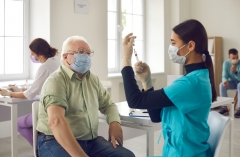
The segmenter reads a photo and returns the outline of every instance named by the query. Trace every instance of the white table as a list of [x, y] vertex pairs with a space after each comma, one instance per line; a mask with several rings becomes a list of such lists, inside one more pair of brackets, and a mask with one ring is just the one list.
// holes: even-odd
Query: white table
[[[130, 118], [129, 113], [131, 110], [128, 105], [126, 101], [117, 103], [116, 104], [118, 107], [122, 123], [121, 125], [124, 126], [138, 129], [145, 130], [147, 134], [146, 138], [147, 142], [146, 155], [149, 156], [153, 156], [154, 154], [154, 129], [151, 121], [149, 117], [143, 118], [145, 117], [131, 117]], [[226, 105], [230, 107], [230, 116], [233, 120], [234, 118], [234, 105], [231, 103], [235, 100], [233, 98], [225, 97], [218, 97], [216, 102], [212, 103], [212, 104], [211, 108], [215, 108], [214, 107]], [[229, 134], [230, 138], [229, 145], [229, 152], [230, 156], [228, 157], [232, 157], [233, 153], [233, 123], [232, 121], [230, 128]], [[99, 118], [101, 119], [105, 119], [105, 116], [101, 114], [99, 114]]]
[[121, 118], [121, 125], [124, 126], [137, 129], [144, 130], [146, 131], [146, 142], [147, 140], [146, 147], [146, 155], [149, 156], [153, 156], [154, 154], [154, 130], [153, 123], [149, 117], [130, 117], [129, 114], [132, 109], [130, 109], [126, 101], [124, 102], [117, 103], [115, 104], [119, 107], [118, 108]]
[[17, 129], [18, 107], [18, 103], [23, 102], [29, 102], [38, 101], [39, 99], [38, 95], [37, 97], [36, 97], [32, 100], [16, 98], [13, 98], [0, 96], [0, 105], [10, 107], [11, 109], [11, 147], [12, 157], [17, 157], [18, 155], [18, 133]]
[[[146, 138], [147, 142], [146, 147], [147, 145], [146, 151], [146, 155], [149, 156], [153, 156], [154, 154], [154, 129], [152, 125], [150, 125], [154, 123], [149, 119], [151, 118], [147, 117], [129, 117], [129, 114], [131, 110], [128, 105], [126, 101], [122, 102], [116, 103], [116, 106], [117, 104], [120, 115], [121, 121], [121, 125], [127, 127], [143, 130], [145, 130], [147, 135]], [[105, 116], [99, 112], [99, 118], [105, 120]]]

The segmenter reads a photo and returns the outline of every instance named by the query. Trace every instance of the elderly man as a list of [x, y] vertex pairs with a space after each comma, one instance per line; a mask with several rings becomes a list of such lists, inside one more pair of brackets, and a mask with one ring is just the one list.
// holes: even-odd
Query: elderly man
[[[108, 92], [104, 89], [99, 80], [98, 77], [91, 73], [89, 70], [91, 66], [91, 58], [93, 52], [85, 39], [79, 36], [72, 36], [64, 41], [62, 49], [62, 66], [48, 77], [42, 88], [40, 100], [39, 117], [37, 125], [38, 135], [38, 155], [44, 157], [66, 157], [70, 156], [79, 157], [95, 156], [100, 157], [134, 157], [135, 155], [130, 151], [123, 147], [123, 138], [119, 114], [117, 107], [110, 99]], [[109, 137], [108, 141], [97, 134], [98, 128], [98, 110], [105, 115], [109, 126]]]

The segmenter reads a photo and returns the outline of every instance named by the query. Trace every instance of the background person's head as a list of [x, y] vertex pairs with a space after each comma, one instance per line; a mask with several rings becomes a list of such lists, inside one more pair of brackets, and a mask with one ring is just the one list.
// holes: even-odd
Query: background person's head
[[93, 51], [91, 50], [90, 46], [85, 38], [81, 36], [71, 36], [64, 41], [62, 47], [62, 56], [61, 62], [70, 69], [81, 74], [86, 72], [91, 66], [91, 61], [90, 57], [93, 55]]
[[[238, 62], [239, 57], [238, 56], [238, 51], [234, 48], [230, 49], [229, 50], [228, 55], [229, 53], [229, 58], [234, 65], [235, 61], [236, 62]], [[234, 63], [233, 63], [233, 62], [234, 62]]]
[[48, 58], [53, 57], [58, 53], [58, 50], [57, 49], [50, 46], [47, 41], [41, 38], [37, 38], [35, 39], [30, 43], [29, 47], [31, 51], [31, 56], [35, 56], [33, 57], [38, 61], [42, 63], [46, 61]]
[[217, 96], [215, 88], [213, 65], [211, 57], [208, 51], [208, 40], [206, 31], [204, 27], [199, 21], [192, 19], [191, 19], [181, 23], [173, 28], [173, 34], [175, 34], [175, 38], [179, 38], [178, 41], [178, 45], [174, 45], [179, 48], [184, 45], [186, 45], [181, 49], [179, 50], [178, 55], [183, 56], [187, 54], [190, 50], [190, 52], [186, 57], [186, 65], [191, 59], [191, 63], [198, 63], [199, 61], [203, 61], [202, 56], [206, 56], [205, 64], [209, 71], [210, 80], [212, 89], [212, 101], [215, 101]]

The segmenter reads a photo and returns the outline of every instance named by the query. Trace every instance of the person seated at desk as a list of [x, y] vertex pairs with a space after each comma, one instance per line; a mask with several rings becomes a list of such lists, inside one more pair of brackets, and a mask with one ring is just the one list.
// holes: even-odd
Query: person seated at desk
[[143, 93], [140, 91], [136, 83], [134, 76], [134, 72], [131, 66], [131, 59], [133, 51], [133, 44], [135, 36], [131, 33], [126, 36], [123, 41], [123, 55], [122, 63], [123, 65], [122, 74], [127, 102], [130, 108], [144, 109], [148, 109], [150, 117], [153, 122], [162, 122], [162, 130], [164, 138], [163, 157], [209, 157], [213, 156], [210, 145], [207, 142], [210, 135], [210, 130], [207, 121], [212, 102], [215, 101], [217, 96], [214, 84], [214, 77], [212, 60], [210, 55], [209, 55], [207, 43], [208, 43], [206, 30], [200, 22], [196, 20], [187, 20], [174, 27], [171, 36], [171, 43], [168, 51], [170, 59], [175, 63], [183, 64], [186, 71], [186, 74], [176, 80], [170, 85], [159, 90], [154, 90], [152, 83], [150, 69], [146, 63], [138, 62], [135, 65], [135, 70], [136, 74], [141, 81], [144, 89]]
[[[236, 49], [232, 48], [233, 49], [229, 49], [229, 60], [225, 61], [223, 64], [222, 77], [222, 81], [219, 86], [220, 92], [220, 96], [223, 97], [228, 97], [227, 90], [232, 89], [237, 89], [238, 95], [238, 107], [239, 107], [238, 111], [234, 114], [235, 118], [240, 118], [240, 64], [239, 59], [238, 52]], [[222, 109], [218, 112], [223, 115], [228, 115], [229, 113], [227, 106], [222, 106]]]
[[[46, 157], [67, 157], [71, 156], [78, 157], [94, 156], [105, 157], [134, 157], [135, 155], [130, 151], [123, 147], [123, 138], [122, 129], [120, 123], [120, 116], [116, 105], [111, 101], [109, 93], [104, 89], [98, 77], [91, 73], [89, 69], [91, 68], [91, 56], [95, 53], [91, 49], [85, 38], [78, 36], [72, 36], [65, 40], [62, 47], [62, 64], [58, 70], [51, 74], [44, 84], [41, 92], [40, 103], [37, 126], [38, 134], [38, 155]], [[109, 137], [108, 141], [98, 135], [98, 127], [99, 121], [98, 114], [98, 110], [105, 115], [109, 126]]]
[[[23, 98], [31, 100], [32, 99], [36, 96], [39, 95], [43, 84], [50, 74], [54, 72], [60, 65], [60, 61], [56, 55], [58, 54], [57, 49], [50, 46], [47, 41], [41, 38], [36, 38], [30, 43], [29, 47], [31, 51], [30, 52], [30, 59], [35, 63], [41, 63], [41, 65], [37, 71], [34, 81], [31, 86], [27, 89], [23, 88], [22, 89], [15, 86], [10, 85], [9, 88], [10, 91], [2, 89], [2, 91], [0, 91], [0, 94], [4, 96], [9, 96], [15, 98]], [[32, 119], [32, 113], [29, 114], [18, 118], [18, 131], [33, 147], [33, 138]]]

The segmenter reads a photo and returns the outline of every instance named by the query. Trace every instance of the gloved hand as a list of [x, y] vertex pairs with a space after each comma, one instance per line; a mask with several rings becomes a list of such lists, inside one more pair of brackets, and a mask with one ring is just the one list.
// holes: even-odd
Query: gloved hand
[[0, 89], [0, 94], [3, 96], [11, 96], [11, 92], [5, 89]]
[[131, 62], [132, 55], [133, 51], [133, 47], [134, 39], [137, 37], [133, 36], [132, 37], [133, 33], [129, 33], [124, 39], [122, 45], [122, 52], [123, 50], [122, 59], [122, 65], [123, 67], [127, 66], [131, 66], [132, 65]]
[[9, 90], [13, 92], [21, 92], [22, 90], [23, 89], [13, 85], [8, 85], [8, 90]]
[[145, 91], [153, 87], [152, 82], [151, 76], [151, 72], [149, 67], [146, 63], [142, 63], [142, 61], [138, 61], [140, 62], [136, 62], [134, 65], [134, 70], [135, 72], [137, 77], [141, 80], [143, 87]]

